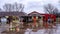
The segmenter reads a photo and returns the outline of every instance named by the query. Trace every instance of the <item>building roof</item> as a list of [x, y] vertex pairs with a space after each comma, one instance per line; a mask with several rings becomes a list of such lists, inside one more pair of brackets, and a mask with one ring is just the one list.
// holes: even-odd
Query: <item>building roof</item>
[[41, 16], [50, 15], [48, 14], [42, 14], [38, 12], [34, 11], [28, 14], [24, 12], [20, 11], [22, 12], [0, 12], [0, 16]]
[[28, 15], [24, 12], [0, 12], [0, 16], [26, 16]]
[[28, 14], [30, 16], [40, 16], [42, 15], [38, 12], [34, 11]]

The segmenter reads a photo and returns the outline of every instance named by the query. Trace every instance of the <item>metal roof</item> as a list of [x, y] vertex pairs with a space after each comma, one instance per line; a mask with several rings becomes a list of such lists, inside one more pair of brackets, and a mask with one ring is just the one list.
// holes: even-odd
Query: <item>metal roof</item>
[[0, 12], [0, 16], [26, 16], [28, 15], [24, 12]]

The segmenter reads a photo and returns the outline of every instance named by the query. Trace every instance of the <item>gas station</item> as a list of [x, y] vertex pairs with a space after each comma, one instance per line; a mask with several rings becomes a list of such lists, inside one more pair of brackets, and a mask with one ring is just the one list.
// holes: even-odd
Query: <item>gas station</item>
[[[20, 28], [27, 28], [27, 26], [31, 27], [31, 28], [49, 28], [49, 24], [51, 26], [50, 24], [52, 24], [54, 27], [56, 24], [55, 22], [56, 22], [56, 16], [52, 14], [41, 14], [35, 11], [34, 11], [28, 14], [27, 14], [23, 12], [0, 12], [0, 19], [1, 19], [1, 22], [5, 20], [5, 22], [6, 24], [9, 24], [10, 28], [9, 28], [10, 30], [16, 30], [19, 31]], [[3, 22], [2, 24], [4, 24]], [[3, 17], [4, 17], [4, 18]], [[3, 19], [2, 18], [3, 18]]]

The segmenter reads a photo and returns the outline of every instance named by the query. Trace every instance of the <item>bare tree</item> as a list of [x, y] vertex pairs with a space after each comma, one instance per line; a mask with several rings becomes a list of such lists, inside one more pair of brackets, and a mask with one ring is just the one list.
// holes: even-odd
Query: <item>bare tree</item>
[[20, 3], [19, 5], [16, 1], [14, 4], [5, 4], [3, 7], [4, 10], [8, 12], [11, 11], [19, 11], [17, 12], [23, 11], [24, 7], [24, 5]]
[[0, 9], [0, 13], [2, 11], [1, 7]]
[[3, 7], [4, 10], [9, 12], [10, 11], [12, 10], [12, 5], [10, 4], [5, 4]]
[[16, 2], [12, 5], [14, 6], [14, 11], [18, 11], [18, 4]]
[[15, 2], [14, 5], [14, 10], [17, 11], [23, 11], [24, 5], [23, 4], [19, 4]]
[[24, 7], [24, 6], [25, 5], [19, 4], [19, 9], [18, 7], [19, 11], [23, 11]]
[[53, 6], [52, 4], [49, 4], [44, 6], [45, 12], [45, 13], [52, 14], [57, 14], [58, 13], [58, 9]]

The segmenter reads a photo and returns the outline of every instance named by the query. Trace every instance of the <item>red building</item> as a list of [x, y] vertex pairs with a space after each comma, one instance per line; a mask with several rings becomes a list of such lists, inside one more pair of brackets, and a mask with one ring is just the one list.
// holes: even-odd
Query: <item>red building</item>
[[48, 23], [47, 23], [49, 18], [53, 20], [51, 21], [55, 23], [53, 23], [55, 26], [56, 16], [52, 14], [41, 14], [35, 11], [32, 12], [27, 15], [33, 17], [32, 20], [33, 18], [33, 22], [35, 26], [37, 22], [37, 19], [39, 22], [39, 19], [43, 18], [42, 21], [43, 21], [43, 25], [46, 27], [48, 27]]

